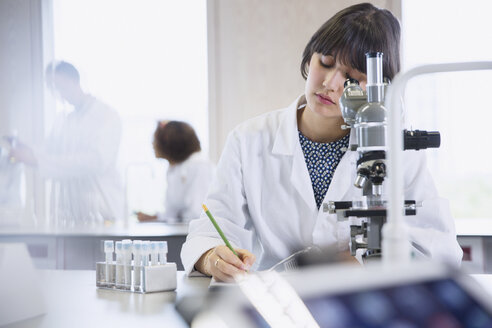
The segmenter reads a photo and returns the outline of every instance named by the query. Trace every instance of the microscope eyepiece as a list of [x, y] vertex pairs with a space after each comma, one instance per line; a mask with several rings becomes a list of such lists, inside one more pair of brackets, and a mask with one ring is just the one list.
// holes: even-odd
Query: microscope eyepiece
[[412, 131], [404, 130], [404, 150], [411, 149], [417, 150], [431, 148], [440, 148], [440, 133], [437, 131], [430, 131], [416, 130]]
[[383, 55], [383, 53], [381, 52], [368, 52], [364, 55], [366, 55], [366, 59], [367, 58], [382, 57]]
[[351, 78], [347, 78], [345, 82], [344, 83], [344, 88], [345, 88], [350, 85], [359, 85], [359, 81], [355, 79]]

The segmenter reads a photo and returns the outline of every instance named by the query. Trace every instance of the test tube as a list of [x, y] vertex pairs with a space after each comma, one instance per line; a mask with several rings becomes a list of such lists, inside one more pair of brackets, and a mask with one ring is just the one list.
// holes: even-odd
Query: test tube
[[139, 240], [134, 240], [133, 243], [134, 265], [134, 288], [136, 289], [140, 289], [141, 285], [142, 256], [142, 242]]
[[105, 268], [105, 279], [108, 285], [111, 281], [111, 274], [110, 276], [111, 265], [113, 261], [114, 243], [112, 240], [105, 240], [104, 242], [105, 262], [106, 263]]
[[165, 265], [167, 262], [167, 258], [168, 248], [167, 241], [159, 241], [158, 243], [159, 257], [159, 261], [161, 265]]
[[116, 286], [119, 287], [123, 284], [124, 279], [123, 274], [123, 245], [121, 241], [116, 241], [115, 245], [116, 261]]
[[144, 266], [148, 266], [149, 264], [149, 257], [150, 245], [150, 241], [143, 241], [142, 244], [142, 265]]
[[151, 265], [153, 266], [158, 265], [158, 243], [156, 242], [152, 242], [150, 243], [150, 247]]
[[123, 255], [124, 261], [123, 259], [124, 271], [124, 280], [125, 288], [130, 289], [131, 287], [131, 274], [132, 246], [132, 241], [128, 239], [122, 241], [123, 247]]

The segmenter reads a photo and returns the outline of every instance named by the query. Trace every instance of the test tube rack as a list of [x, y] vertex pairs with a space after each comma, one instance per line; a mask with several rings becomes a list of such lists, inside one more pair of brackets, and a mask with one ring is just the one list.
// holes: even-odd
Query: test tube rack
[[176, 263], [172, 263], [144, 266], [137, 266], [133, 265], [129, 266], [115, 263], [96, 262], [96, 285], [98, 288], [132, 292], [141, 293], [146, 293], [166, 291], [171, 291], [176, 289], [177, 285], [177, 268]]

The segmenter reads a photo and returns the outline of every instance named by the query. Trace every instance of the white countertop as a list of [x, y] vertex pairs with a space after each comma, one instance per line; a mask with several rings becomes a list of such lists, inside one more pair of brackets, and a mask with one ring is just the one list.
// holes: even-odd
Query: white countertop
[[492, 218], [469, 218], [465, 219], [455, 219], [456, 232], [458, 236], [492, 236]]
[[29, 327], [116, 327], [120, 328], [129, 327], [135, 328], [148, 327], [188, 327], [186, 323], [176, 311], [174, 305], [177, 298], [194, 293], [206, 291], [210, 282], [209, 278], [201, 277], [187, 278], [182, 271], [178, 272], [177, 291], [143, 294], [110, 290], [98, 289], [95, 284], [95, 271], [89, 271], [39, 270], [45, 300], [46, 314], [6, 326], [10, 328]]
[[186, 236], [188, 232], [188, 224], [171, 224], [156, 222], [136, 223], [131, 223], [126, 227], [122, 225], [106, 226], [88, 226], [66, 227], [34, 226], [8, 226], [4, 227], [0, 226], [0, 236], [38, 235], [75, 236], [129, 236], [133, 237], [156, 236]]
[[491, 295], [492, 295], [492, 275], [490, 274], [471, 274], [470, 276], [475, 279], [481, 287]]
[[[95, 285], [95, 271], [38, 270], [45, 300], [46, 313], [42, 315], [6, 326], [10, 328], [29, 327], [72, 327], [116, 327], [120, 328], [131, 327], [187, 327], [186, 323], [176, 311], [174, 305], [176, 300], [184, 296], [196, 295], [207, 290], [210, 279], [205, 277], [186, 277], [182, 271], [178, 272], [177, 291], [144, 294], [98, 289]], [[484, 289], [492, 294], [492, 275], [471, 275]]]
[[[44, 226], [0, 226], [0, 236], [25, 235], [46, 235], [69, 236], [129, 236], [133, 237], [156, 236], [186, 236], [188, 232], [188, 224], [171, 224], [156, 222], [139, 223], [137, 222], [131, 222], [126, 226], [122, 225], [115, 225], [107, 227], [101, 226], [56, 227]], [[455, 219], [456, 232], [458, 236], [492, 236], [492, 219], [486, 218], [470, 218], [466, 219]]]

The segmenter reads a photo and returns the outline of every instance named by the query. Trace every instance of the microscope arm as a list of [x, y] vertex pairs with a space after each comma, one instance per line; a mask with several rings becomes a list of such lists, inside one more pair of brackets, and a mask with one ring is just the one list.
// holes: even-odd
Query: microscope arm
[[382, 251], [384, 263], [390, 263], [409, 262], [411, 252], [407, 229], [403, 221], [403, 182], [402, 157], [403, 147], [402, 130], [401, 99], [407, 83], [413, 77], [426, 74], [444, 72], [468, 71], [481, 70], [492, 70], [492, 62], [469, 62], [467, 63], [457, 63], [426, 65], [414, 68], [402, 74], [398, 74], [393, 81], [393, 84], [388, 89], [386, 97], [385, 106], [388, 110], [388, 130], [386, 142], [388, 146], [387, 162], [388, 180], [388, 211], [387, 222], [383, 227], [383, 236]]

